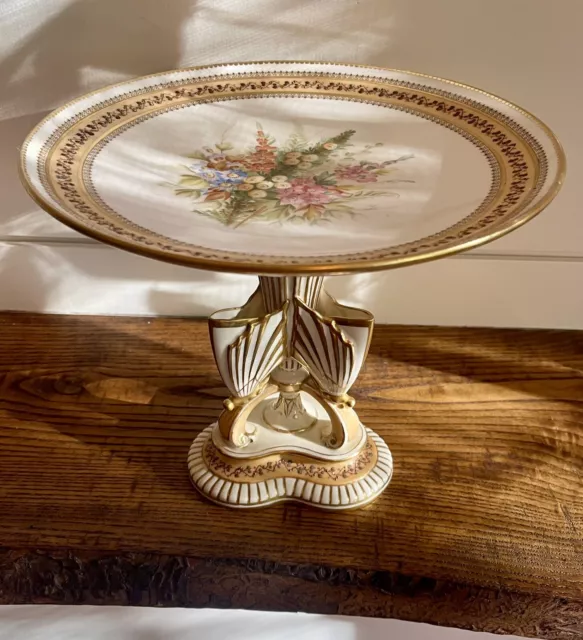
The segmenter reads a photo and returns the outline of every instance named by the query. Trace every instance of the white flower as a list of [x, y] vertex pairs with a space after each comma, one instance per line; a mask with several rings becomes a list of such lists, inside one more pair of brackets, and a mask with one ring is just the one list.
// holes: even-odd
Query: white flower
[[301, 164], [300, 163], [300, 160], [294, 157], [295, 158], [292, 158], [286, 157], [283, 162], [284, 165], [292, 166]]
[[274, 183], [269, 181], [264, 181], [257, 184], [257, 188], [261, 190], [269, 189], [273, 187]]
[[267, 192], [263, 190], [259, 189], [252, 189], [254, 190], [248, 192], [250, 197], [255, 199], [264, 198], [267, 196]]
[[244, 182], [251, 184], [257, 184], [264, 181], [264, 178], [261, 176], [255, 175], [257, 176], [251, 176], [246, 178]]
[[291, 188], [291, 184], [290, 183], [286, 181], [287, 182], [279, 181], [281, 182], [276, 182], [274, 185], [276, 189], [282, 189], [280, 190]]
[[298, 164], [298, 168], [301, 169], [309, 169], [313, 166], [311, 162], [301, 162]]
[[289, 152], [285, 154], [285, 158], [288, 159], [298, 159], [301, 157], [301, 153], [297, 152]]
[[276, 183], [279, 182], [285, 182], [288, 180], [287, 176], [283, 175], [275, 175], [277, 176], [272, 176], [272, 181]]
[[302, 156], [302, 161], [309, 162], [314, 162], [318, 160], [319, 159], [318, 155], [314, 154], [306, 154]]

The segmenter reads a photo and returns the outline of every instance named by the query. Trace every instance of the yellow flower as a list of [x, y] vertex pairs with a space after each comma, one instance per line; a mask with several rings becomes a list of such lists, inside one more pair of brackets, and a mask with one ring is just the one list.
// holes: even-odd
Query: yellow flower
[[290, 188], [291, 186], [292, 185], [288, 182], [278, 182], [274, 185], [276, 189], [281, 189], [281, 190]]
[[237, 190], [246, 191], [251, 191], [254, 187], [253, 185], [244, 183], [242, 183], [237, 186]]
[[300, 162], [298, 166], [299, 169], [309, 169], [312, 167], [312, 163], [310, 162]]
[[283, 175], [275, 175], [277, 176], [272, 176], [272, 178], [273, 182], [277, 183], [278, 182], [285, 182], [288, 180], [287, 176]]
[[292, 166], [301, 164], [300, 163], [300, 160], [296, 158], [290, 158], [286, 157], [283, 162], [284, 165]]
[[264, 181], [264, 177], [258, 175], [256, 176], [251, 176], [246, 178], [244, 182], [245, 182], [249, 184], [257, 184]]
[[314, 162], [318, 160], [318, 155], [314, 154], [306, 154], [302, 156], [302, 161], [309, 162]]
[[257, 186], [258, 189], [263, 190], [272, 188], [274, 183], [269, 181], [265, 181], [258, 183]]
[[322, 145], [324, 149], [329, 150], [333, 150], [337, 148], [337, 144], [335, 143], [327, 142]]
[[255, 199], [264, 198], [267, 196], [267, 192], [263, 190], [259, 189], [254, 189], [248, 193], [250, 197]]

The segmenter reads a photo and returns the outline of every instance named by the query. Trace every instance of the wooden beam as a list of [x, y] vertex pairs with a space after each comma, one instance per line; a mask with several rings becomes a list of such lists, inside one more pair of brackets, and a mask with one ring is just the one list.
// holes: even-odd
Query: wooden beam
[[395, 476], [385, 495], [364, 510], [330, 513], [291, 504], [250, 512], [227, 510], [204, 501], [190, 486], [185, 459], [192, 438], [218, 416], [224, 391], [212, 360], [205, 323], [186, 319], [49, 316], [5, 313], [0, 318], [0, 603], [33, 602], [236, 607], [394, 617], [481, 630], [560, 639], [579, 638], [583, 631], [583, 333], [572, 332], [378, 326], [366, 367], [355, 389], [360, 417], [389, 443], [395, 460]]

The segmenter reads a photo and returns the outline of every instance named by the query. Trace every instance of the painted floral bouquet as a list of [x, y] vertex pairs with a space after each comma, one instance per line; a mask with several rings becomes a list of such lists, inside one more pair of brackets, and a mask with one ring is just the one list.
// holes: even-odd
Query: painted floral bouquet
[[[243, 153], [235, 153], [230, 143], [222, 141], [213, 148], [207, 146], [188, 157], [193, 159], [174, 187], [177, 195], [195, 199], [195, 212], [213, 218], [227, 226], [235, 228], [252, 221], [284, 222], [317, 224], [327, 222], [340, 214], [355, 215], [352, 205], [355, 201], [376, 196], [398, 197], [397, 192], [375, 190], [366, 186], [381, 182], [414, 182], [410, 180], [385, 179], [395, 171], [395, 165], [414, 156], [404, 156], [379, 163], [357, 158], [349, 149], [354, 130], [347, 130], [338, 135], [310, 145], [301, 135], [293, 134], [285, 145], [278, 147], [273, 137], [269, 136], [258, 122], [255, 147]], [[379, 147], [383, 144], [365, 145], [362, 155], [370, 154], [373, 147]]]

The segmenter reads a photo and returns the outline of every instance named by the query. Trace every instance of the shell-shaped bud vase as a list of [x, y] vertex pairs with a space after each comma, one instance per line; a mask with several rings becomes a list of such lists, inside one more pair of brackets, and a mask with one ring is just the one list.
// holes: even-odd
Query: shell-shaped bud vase
[[345, 396], [356, 380], [367, 355], [374, 325], [374, 317], [367, 311], [346, 306], [339, 303], [323, 291], [319, 300], [317, 309], [313, 309], [298, 298], [295, 299], [294, 331], [292, 341], [292, 354], [306, 366], [317, 385], [327, 395], [340, 400]]
[[246, 398], [254, 395], [268, 379], [270, 374], [284, 359], [286, 348], [286, 335], [287, 305], [276, 311], [263, 315], [263, 305], [258, 290], [243, 307], [231, 308], [219, 311], [212, 315], [209, 320], [210, 337], [214, 355], [220, 375], [233, 398]]

